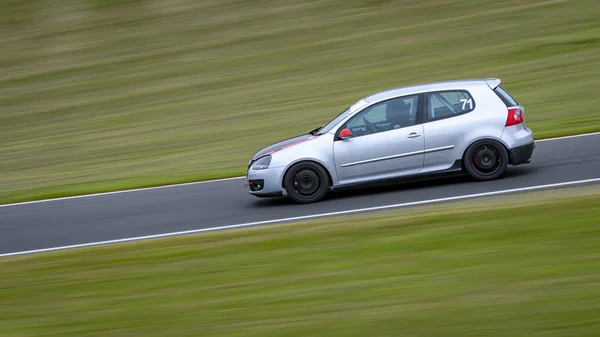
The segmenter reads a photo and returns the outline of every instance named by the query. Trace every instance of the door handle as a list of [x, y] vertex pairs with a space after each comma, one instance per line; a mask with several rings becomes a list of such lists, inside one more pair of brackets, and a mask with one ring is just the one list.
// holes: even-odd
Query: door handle
[[417, 132], [413, 132], [409, 134], [408, 137], [409, 138], [416, 138], [420, 136], [420, 134], [415, 133]]

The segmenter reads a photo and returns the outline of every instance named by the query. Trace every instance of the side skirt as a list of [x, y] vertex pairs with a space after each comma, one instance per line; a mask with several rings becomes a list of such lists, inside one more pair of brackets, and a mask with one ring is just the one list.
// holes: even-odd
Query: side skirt
[[331, 187], [330, 191], [339, 191], [349, 189], [373, 187], [386, 186], [400, 183], [411, 182], [435, 178], [440, 178], [448, 176], [454, 176], [458, 174], [463, 174], [462, 165], [462, 160], [458, 159], [454, 163], [450, 168], [438, 171], [424, 173], [420, 173], [408, 176], [397, 178], [390, 178], [374, 180], [374, 181], [337, 185]]

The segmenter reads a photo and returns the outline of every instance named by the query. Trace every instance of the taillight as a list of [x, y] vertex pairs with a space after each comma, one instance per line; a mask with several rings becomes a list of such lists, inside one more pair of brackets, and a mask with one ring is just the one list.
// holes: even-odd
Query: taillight
[[508, 114], [505, 126], [507, 127], [510, 126], [517, 125], [521, 123], [523, 123], [523, 113], [521, 109], [519, 108], [512, 108], [508, 109]]

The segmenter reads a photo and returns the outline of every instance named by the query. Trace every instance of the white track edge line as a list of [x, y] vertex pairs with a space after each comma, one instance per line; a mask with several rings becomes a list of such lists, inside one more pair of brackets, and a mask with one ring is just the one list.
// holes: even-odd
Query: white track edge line
[[183, 231], [151, 235], [110, 240], [56, 247], [0, 254], [0, 257], [5, 257], [28, 254], [54, 251], [94, 246], [161, 238], [213, 231], [262, 225], [266, 224], [279, 223], [325, 217], [343, 215], [395, 208], [414, 206], [453, 201], [508, 194], [516, 192], [522, 192], [549, 189], [595, 182], [600, 182], [600, 178], [549, 184], [496, 191], [433, 199], [379, 206], [357, 209], [315, 214], [293, 217], [237, 224]]
[[246, 177], [230, 177], [232, 178], [227, 178], [211, 180], [184, 183], [165, 185], [150, 187], [131, 189], [113, 191], [88, 194], [46, 199], [28, 201], [24, 202], [13, 203], [5, 204], [0, 204], [0, 208], [4, 207], [17, 206], [47, 202], [60, 201], [93, 197], [127, 193], [163, 189], [167, 188], [180, 187], [203, 184], [213, 183], [226, 181], [237, 180], [241, 179]]
[[588, 133], [580, 134], [565, 136], [550, 138], [535, 140], [536, 143], [548, 141], [563, 140], [563, 139], [578, 138], [582, 137], [591, 136], [600, 135], [600, 132], [591, 132], [593, 133]]
[[[245, 179], [245, 176], [236, 177], [192, 182], [184, 183], [163, 185], [151, 187], [140, 188], [120, 190], [108, 192], [104, 192], [71, 196], [37, 200], [5, 204], [0, 204], [0, 208], [6, 207], [17, 206], [47, 202], [60, 201], [93, 197], [128, 193], [145, 191], [169, 188], [181, 187], [195, 185], [236, 180]], [[537, 140], [535, 140], [536, 143], [550, 141], [584, 137], [589, 136], [600, 135], [600, 132], [592, 132], [594, 133], [589, 133], [567, 136]]]

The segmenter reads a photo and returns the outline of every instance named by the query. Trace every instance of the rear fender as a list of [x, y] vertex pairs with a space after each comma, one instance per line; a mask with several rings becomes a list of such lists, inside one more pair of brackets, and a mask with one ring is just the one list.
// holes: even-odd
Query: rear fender
[[510, 153], [509, 147], [508, 146], [502, 139], [493, 137], [486, 136], [482, 136], [482, 137], [477, 138], [469, 143], [464, 149], [461, 158], [462, 163], [462, 168], [464, 171], [464, 161], [466, 153], [466, 152], [470, 146], [479, 141], [484, 140], [493, 141], [497, 143], [501, 146], [506, 150], [509, 157], [509, 163], [511, 162]]

